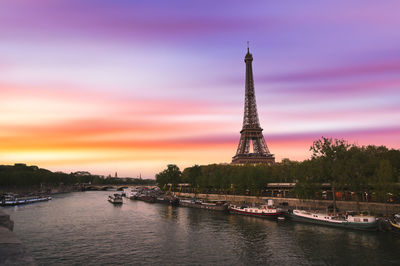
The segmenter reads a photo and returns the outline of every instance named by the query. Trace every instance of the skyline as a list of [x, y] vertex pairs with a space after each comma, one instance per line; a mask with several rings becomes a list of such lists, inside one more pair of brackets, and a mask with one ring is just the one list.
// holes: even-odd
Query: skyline
[[390, 148], [400, 149], [400, 68], [399, 3], [395, 1], [337, 1], [330, 3], [311, 1], [306, 5], [292, 1], [284, 3], [225, 1], [214, 2], [156, 1], [42, 1], [3, 1], [0, 13], [0, 92], [0, 164], [28, 163], [56, 171], [72, 172], [82, 170], [96, 174], [126, 176], [151, 178], [171, 162], [182, 168], [196, 164], [230, 163], [236, 151], [243, 119], [245, 72], [244, 58], [248, 41], [254, 58], [253, 65], [256, 98], [260, 122], [268, 147], [277, 159], [303, 160], [309, 158], [312, 141], [322, 136], [342, 139], [361, 145], [384, 145]]

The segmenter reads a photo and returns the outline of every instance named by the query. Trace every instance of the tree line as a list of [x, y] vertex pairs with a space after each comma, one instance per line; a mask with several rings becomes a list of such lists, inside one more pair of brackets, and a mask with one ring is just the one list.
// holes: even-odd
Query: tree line
[[197, 165], [186, 168], [182, 171], [175, 165], [168, 165], [166, 169], [156, 175], [156, 180], [161, 188], [168, 189], [170, 183], [176, 191], [178, 183], [189, 183], [191, 192], [206, 193], [216, 193], [262, 195], [268, 183], [296, 183], [292, 193], [298, 198], [317, 199], [322, 197], [321, 184], [329, 183], [334, 196], [339, 192], [347, 191], [353, 193], [353, 198], [358, 201], [364, 196], [371, 197], [378, 201], [386, 201], [400, 196], [400, 191], [396, 184], [400, 182], [400, 151], [382, 146], [358, 146], [341, 139], [323, 138], [314, 141], [309, 150], [313, 152], [311, 158], [300, 162], [285, 159], [273, 165], [260, 164], [256, 165], [239, 165], [223, 164]]
[[97, 175], [93, 175], [88, 172], [78, 172], [69, 174], [61, 172], [54, 172], [35, 166], [28, 166], [24, 164], [17, 164], [13, 165], [0, 165], [0, 187], [4, 187], [8, 188], [17, 187], [52, 186], [57, 186], [61, 184], [66, 185], [72, 185], [85, 183], [89, 183], [99, 185], [104, 184], [108, 184], [151, 185], [155, 184], [154, 179], [147, 179], [131, 178], [127, 179], [107, 177], [107, 178]]

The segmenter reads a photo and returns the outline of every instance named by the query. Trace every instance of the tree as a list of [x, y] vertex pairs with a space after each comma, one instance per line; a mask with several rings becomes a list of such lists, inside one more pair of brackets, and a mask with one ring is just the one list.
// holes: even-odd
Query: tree
[[309, 150], [313, 152], [312, 159], [320, 159], [324, 176], [327, 182], [331, 184], [332, 189], [334, 210], [336, 210], [336, 199], [335, 190], [338, 185], [341, 185], [340, 180], [343, 180], [339, 177], [342, 175], [346, 152], [350, 146], [345, 140], [341, 139], [336, 139], [321, 137], [323, 138], [313, 142], [313, 144]]
[[320, 190], [320, 184], [319, 180], [318, 169], [314, 166], [318, 165], [316, 164], [317, 159], [312, 160], [308, 160], [304, 161], [298, 166], [296, 171], [298, 179], [294, 188], [294, 193], [298, 198], [305, 199], [311, 199], [315, 198], [316, 193]]
[[193, 167], [185, 168], [182, 174], [183, 181], [189, 183], [191, 188], [193, 189], [197, 189], [199, 185], [199, 181], [201, 177], [201, 167], [198, 165], [194, 165]]
[[344, 162], [343, 174], [341, 175], [342, 179], [340, 183], [344, 184], [346, 187], [355, 193], [357, 205], [357, 211], [360, 211], [359, 205], [360, 197], [359, 197], [368, 187], [369, 178], [368, 177], [368, 170], [369, 166], [374, 162], [374, 159], [370, 157], [366, 151], [365, 147], [360, 147], [352, 145], [350, 149], [347, 151]]
[[165, 170], [157, 174], [156, 175], [156, 180], [158, 184], [161, 188], [165, 186], [166, 184], [171, 183], [172, 185], [172, 189], [175, 189], [177, 185], [181, 180], [182, 174], [179, 168], [179, 167], [174, 164], [169, 164]]
[[384, 159], [380, 161], [379, 166], [376, 170], [375, 174], [373, 178], [373, 186], [378, 199], [382, 201], [387, 202], [388, 198], [388, 194], [391, 192], [392, 186], [393, 173], [393, 169], [389, 161]]

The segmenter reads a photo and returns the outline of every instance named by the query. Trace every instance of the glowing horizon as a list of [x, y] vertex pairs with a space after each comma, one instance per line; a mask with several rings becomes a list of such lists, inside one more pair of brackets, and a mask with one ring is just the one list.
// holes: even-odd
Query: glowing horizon
[[336, 1], [330, 4], [311, 0], [307, 5], [291, 1], [284, 3], [268, 3], [259, 0], [244, 4], [240, 1], [202, 1], [197, 3], [184, 1], [112, 1], [15, 1], [7, 0], [2, 3], [0, 30], [0, 164], [24, 163], [63, 172], [83, 170], [96, 174], [126, 176], [152, 178], [169, 163], [177, 164], [181, 169], [195, 164], [230, 163], [238, 144], [243, 116], [246, 41], [250, 40], [250, 49], [254, 57], [253, 65], [256, 97], [260, 121], [269, 148], [279, 161], [284, 158], [303, 160], [309, 158], [312, 141], [322, 136], [342, 139], [361, 145], [382, 145], [396, 149], [400, 149], [400, 37], [398, 33], [400, 18], [397, 13], [400, 4], [396, 1]]

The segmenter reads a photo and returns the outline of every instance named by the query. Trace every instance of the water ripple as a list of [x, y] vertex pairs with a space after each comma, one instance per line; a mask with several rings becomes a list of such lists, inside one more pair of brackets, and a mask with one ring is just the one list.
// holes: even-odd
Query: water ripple
[[399, 265], [400, 259], [396, 251], [400, 244], [400, 238], [387, 233], [377, 233], [349, 231], [334, 228], [292, 223], [290, 221], [278, 222], [249, 217], [235, 216], [217, 212], [186, 208], [177, 208], [165, 205], [126, 200], [124, 205], [118, 207], [108, 203], [106, 199], [109, 192], [81, 192], [55, 196], [52, 201], [4, 209], [15, 222], [15, 232], [31, 251], [40, 265], [109, 265], [114, 264], [133, 265], [322, 265], [356, 264]]

